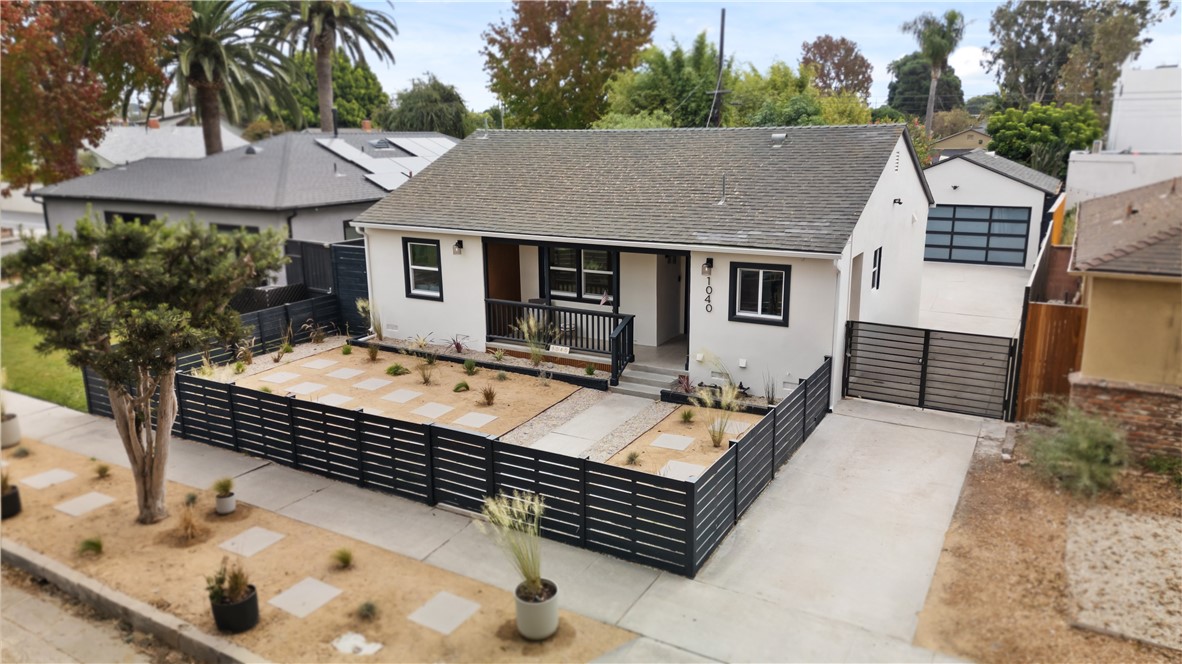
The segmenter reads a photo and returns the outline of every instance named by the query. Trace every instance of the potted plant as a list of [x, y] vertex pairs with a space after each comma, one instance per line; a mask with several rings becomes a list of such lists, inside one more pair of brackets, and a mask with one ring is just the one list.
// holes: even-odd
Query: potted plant
[[239, 633], [253, 628], [259, 620], [258, 597], [255, 586], [251, 585], [244, 569], [237, 562], [227, 570], [227, 559], [223, 558], [221, 565], [214, 575], [206, 578], [211, 607], [216, 626], [221, 631], [232, 633]]
[[216, 505], [215, 510], [218, 515], [227, 515], [233, 513], [236, 508], [236, 498], [233, 492], [233, 487], [234, 483], [232, 478], [227, 477], [217, 480], [212, 487], [216, 494]]
[[0, 471], [0, 500], [2, 500], [2, 514], [0, 514], [0, 518], [7, 519], [20, 513], [22, 509], [19, 487], [10, 484], [8, 471]]
[[512, 495], [503, 494], [485, 499], [482, 511], [489, 523], [492, 536], [503, 548], [522, 578], [515, 591], [517, 630], [527, 640], [544, 640], [553, 635], [558, 628], [558, 589], [556, 583], [541, 576], [540, 523], [544, 510], [544, 499], [539, 495], [514, 491]]
[[[0, 396], [0, 449], [6, 449], [18, 445], [21, 441], [21, 433], [19, 421], [16, 414], [7, 412], [2, 396]], [[6, 372], [0, 368], [0, 387], [6, 388]]]

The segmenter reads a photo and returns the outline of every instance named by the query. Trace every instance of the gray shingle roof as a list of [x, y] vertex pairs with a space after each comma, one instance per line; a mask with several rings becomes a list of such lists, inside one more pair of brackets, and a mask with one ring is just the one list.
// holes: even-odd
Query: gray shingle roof
[[1058, 194], [1062, 184], [1060, 180], [1036, 170], [1002, 157], [978, 149], [943, 160], [928, 168], [934, 168], [958, 159], [965, 160], [1009, 178], [1049, 194]]
[[1092, 271], [1161, 276], [1182, 276], [1182, 177], [1086, 201], [1079, 205], [1077, 230], [1071, 268], [1076, 271]]
[[[254, 143], [255, 154], [248, 154], [249, 147], [238, 148], [200, 159], [146, 159], [118, 168], [102, 171], [45, 187], [33, 193], [46, 198], [71, 198], [91, 200], [119, 200], [252, 209], [290, 209], [378, 201], [386, 191], [366, 179], [367, 171], [339, 157], [315, 142], [325, 134], [286, 133]], [[376, 132], [372, 134], [341, 136], [359, 143], [384, 136], [426, 136], [447, 138], [440, 134], [413, 132]]]
[[[87, 147], [97, 155], [114, 164], [124, 164], [150, 158], [200, 159], [205, 156], [203, 133], [202, 127], [174, 126], [151, 129], [140, 126], [126, 127], [108, 127], [102, 141], [96, 146]], [[222, 127], [222, 141], [226, 149], [244, 147], [248, 142]]]
[[[469, 137], [422, 173], [359, 216], [356, 221], [481, 233], [525, 234], [578, 239], [732, 246], [831, 253], [841, 252], [904, 131], [902, 124], [816, 127], [633, 130], [486, 131]], [[785, 134], [782, 147], [773, 147], [773, 134]]]

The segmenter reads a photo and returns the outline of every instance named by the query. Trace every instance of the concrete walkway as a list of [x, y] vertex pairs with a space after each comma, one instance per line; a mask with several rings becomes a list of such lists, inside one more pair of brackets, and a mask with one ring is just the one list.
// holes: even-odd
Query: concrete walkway
[[[953, 659], [910, 645], [977, 437], [984, 432], [996, 436], [1001, 423], [869, 402], [843, 400], [783, 469], [693, 580], [551, 541], [543, 542], [544, 573], [562, 584], [564, 608], [637, 632], [641, 638], [600, 659], [605, 662], [654, 661], [949, 661]], [[175, 438], [169, 461], [169, 478], [196, 487], [207, 487], [219, 476], [234, 475], [239, 499], [313, 525], [347, 535], [508, 590], [517, 585], [510, 565], [469, 517], [311, 475], [231, 452]], [[9, 393], [8, 407], [21, 415], [25, 436], [126, 467], [127, 461], [111, 422]]]
[[123, 640], [121, 632], [111, 623], [97, 624], [71, 614], [53, 599], [36, 596], [5, 582], [0, 591], [0, 661], [25, 664], [114, 663], [149, 662], [151, 659]]
[[596, 443], [652, 404], [653, 400], [620, 394], [609, 394], [605, 398], [536, 441], [530, 447], [546, 451], [577, 457], [582, 457]]

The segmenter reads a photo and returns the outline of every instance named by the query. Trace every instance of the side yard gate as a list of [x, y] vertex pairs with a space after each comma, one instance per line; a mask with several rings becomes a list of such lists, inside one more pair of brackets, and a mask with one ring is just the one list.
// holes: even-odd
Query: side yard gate
[[1016, 340], [1008, 338], [851, 321], [847, 325], [843, 395], [972, 415], [1005, 419], [1012, 399]]

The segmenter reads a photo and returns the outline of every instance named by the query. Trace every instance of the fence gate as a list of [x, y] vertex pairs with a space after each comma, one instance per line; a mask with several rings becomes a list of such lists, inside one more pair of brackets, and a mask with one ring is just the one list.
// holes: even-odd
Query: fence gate
[[1007, 338], [850, 321], [847, 326], [843, 395], [973, 415], [1004, 419], [1012, 394], [1012, 365], [1015, 353], [1015, 340]]

